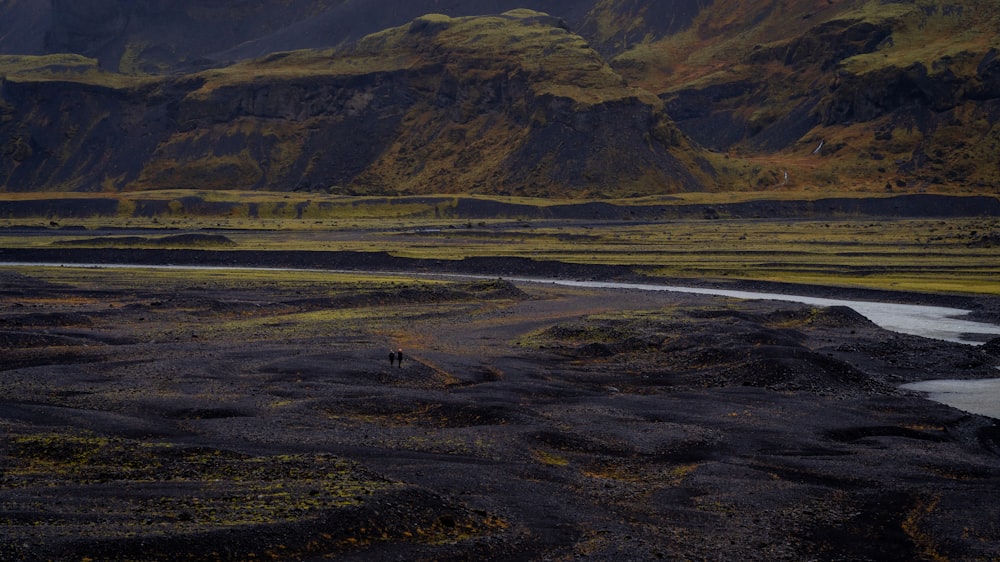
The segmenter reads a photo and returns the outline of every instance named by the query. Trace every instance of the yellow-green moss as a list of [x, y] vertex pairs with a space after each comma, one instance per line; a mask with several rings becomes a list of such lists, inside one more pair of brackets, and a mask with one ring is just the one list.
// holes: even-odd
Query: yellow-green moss
[[569, 465], [569, 460], [562, 456], [549, 451], [539, 449], [532, 452], [536, 460], [541, 463], [547, 465], [560, 467]]

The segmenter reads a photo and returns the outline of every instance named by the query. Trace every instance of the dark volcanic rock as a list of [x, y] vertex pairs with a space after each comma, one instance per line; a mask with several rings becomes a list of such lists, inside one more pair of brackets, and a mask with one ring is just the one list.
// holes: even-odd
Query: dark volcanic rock
[[1000, 357], [1000, 338], [994, 338], [984, 344], [981, 348], [983, 352], [991, 355], [996, 357]]
[[846, 18], [825, 22], [811, 29], [805, 34], [786, 44], [758, 49], [747, 55], [747, 61], [758, 63], [773, 60], [789, 66], [801, 68], [808, 65], [819, 65], [822, 70], [830, 70], [839, 62], [850, 57], [875, 51], [892, 33], [892, 26], [887, 22], [873, 23], [869, 21]]
[[[107, 177], [119, 177], [123, 182], [137, 177], [163, 137], [175, 131], [177, 123], [173, 96], [183, 95], [185, 88], [165, 85], [151, 89], [121, 90], [84, 84], [43, 81], [20, 83], [9, 81], [0, 85], [0, 99], [21, 111], [32, 113], [33, 117], [22, 121], [17, 119], [0, 123], [0, 151], [16, 155], [18, 146], [26, 147], [18, 158], [4, 158], [0, 166], [0, 182], [20, 190], [44, 189], [60, 186], [79, 191], [97, 191]], [[84, 206], [105, 205], [109, 202], [91, 201]]]
[[[31, 319], [21, 327], [0, 330], [0, 422], [4, 430], [0, 452], [0, 558], [7, 560], [65, 559], [148, 560], [536, 560], [580, 557], [602, 560], [707, 559], [919, 559], [929, 550], [950, 559], [994, 559], [1000, 546], [989, 522], [998, 520], [999, 435], [995, 423], [895, 389], [899, 381], [935, 377], [994, 378], [996, 360], [976, 348], [882, 331], [850, 311], [768, 301], [737, 301], [701, 295], [570, 288], [492, 280], [453, 283], [297, 277], [215, 276], [206, 284], [172, 273], [136, 286], [130, 271], [82, 272], [55, 286], [0, 272], [5, 295], [29, 285], [36, 312], [0, 298], [3, 317]], [[386, 349], [405, 349], [403, 365], [387, 365]], [[389, 266], [389, 255], [367, 257]]]
[[828, 125], [858, 121], [870, 121], [899, 109], [927, 108], [935, 112], [942, 112], [953, 108], [963, 101], [961, 95], [965, 87], [964, 82], [951, 72], [941, 72], [931, 75], [923, 64], [915, 63], [904, 68], [890, 67], [878, 72], [860, 75], [842, 74], [834, 85], [829, 104], [822, 116], [824, 124]]

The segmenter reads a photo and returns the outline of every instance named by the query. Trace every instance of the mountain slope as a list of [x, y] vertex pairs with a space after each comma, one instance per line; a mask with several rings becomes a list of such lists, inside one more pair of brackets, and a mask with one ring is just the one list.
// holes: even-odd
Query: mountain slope
[[4, 116], [0, 128], [0, 147], [8, 156], [0, 165], [0, 180], [7, 190], [122, 190], [171, 188], [319, 190], [349, 193], [502, 193], [540, 195], [625, 195], [705, 188], [709, 180], [695, 152], [673, 126], [655, 95], [628, 86], [581, 37], [569, 32], [559, 19], [520, 9], [499, 16], [459, 18], [432, 15], [368, 37], [346, 53], [313, 50], [284, 53], [178, 78], [140, 79], [121, 85], [122, 75], [108, 75], [76, 58], [78, 82], [52, 81], [30, 72], [0, 85]]
[[403, 0], [177, 0], [170, 2], [152, 0], [8, 0], [0, 4], [0, 54], [41, 54], [74, 53], [97, 59], [105, 69], [129, 72], [156, 72], [226, 64], [238, 60], [261, 57], [273, 52], [314, 48], [329, 48], [349, 44], [370, 33], [398, 26], [430, 12], [456, 17], [496, 14], [520, 8], [539, 10], [567, 21], [572, 28], [581, 31], [602, 54], [617, 52], [631, 38], [658, 37], [685, 29], [705, 1], [663, 0], [654, 3], [643, 0]]
[[159, 0], [8, 0], [0, 3], [0, 54], [43, 54], [74, 53], [97, 59], [103, 68], [128, 72], [161, 72], [227, 64], [236, 60], [261, 57], [272, 52], [316, 48], [329, 48], [353, 42], [370, 33], [401, 25], [427, 13], [441, 13], [456, 17], [500, 13], [522, 7], [535, 8], [557, 15], [578, 26], [596, 0], [366, 0], [361, 2], [344, 0], [181, 0], [166, 2]]
[[990, 155], [999, 148], [1000, 64], [995, 61], [1000, 44], [1000, 10], [994, 2], [973, 0], [945, 3], [919, 0], [914, 2], [785, 0], [763, 3], [717, 0], [712, 7], [701, 12], [689, 30], [657, 41], [647, 42], [617, 56], [612, 65], [636, 84], [661, 94], [680, 129], [705, 146], [757, 157], [759, 161], [789, 170], [802, 182], [823, 184], [866, 183], [873, 185], [962, 186], [995, 191], [1000, 182], [1000, 168]]
[[[567, 195], [632, 194], [692, 189], [765, 190], [957, 191], [996, 194], [1000, 186], [1000, 61], [1000, 9], [993, 0], [768, 0], [760, 3], [735, 0], [220, 0], [193, 1], [55, 0], [51, 3], [10, 0], [0, 5], [0, 52], [36, 54], [60, 50], [43, 58], [0, 57], [0, 75], [8, 80], [0, 97], [0, 173], [6, 189], [126, 189], [191, 186], [393, 192], [460, 191]], [[523, 5], [550, 13], [544, 25], [522, 14], [516, 27], [495, 19], [451, 19], [442, 29], [433, 11], [455, 16], [501, 12]], [[51, 104], [62, 94], [60, 105], [90, 108], [94, 113], [67, 116]], [[259, 107], [279, 99], [284, 108], [276, 115]], [[133, 119], [147, 129], [141, 134], [128, 129]], [[95, 138], [114, 129], [123, 139]], [[408, 33], [413, 24], [427, 33]]]
[[98, 59], [104, 68], [126, 72], [157, 72], [216, 64], [211, 58], [212, 54], [288, 27], [344, 3], [346, 0], [267, 0], [259, 3], [246, 0], [179, 0], [168, 2], [156, 0], [52, 0], [51, 27], [45, 35], [45, 49], [48, 54], [70, 52]]
[[0, 54], [11, 53], [30, 55], [36, 55], [45, 54], [44, 43], [46, 34], [51, 27], [52, 21], [52, 12], [51, 5], [47, 2], [40, 2], [36, 0], [4, 0], [0, 5]]

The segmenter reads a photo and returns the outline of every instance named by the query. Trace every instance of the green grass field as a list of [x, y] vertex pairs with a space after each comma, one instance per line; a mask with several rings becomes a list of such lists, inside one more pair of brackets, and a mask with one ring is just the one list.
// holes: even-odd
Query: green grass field
[[[852, 217], [819, 220], [753, 219], [613, 221], [561, 220], [509, 216], [490, 219], [468, 219], [449, 216], [458, 198], [348, 198], [310, 194], [226, 194], [212, 194], [215, 201], [258, 204], [258, 209], [313, 208], [299, 217], [282, 212], [212, 216], [189, 215], [176, 206], [176, 213], [142, 218], [127, 214], [77, 219], [0, 219], [0, 227], [33, 227], [0, 229], [0, 248], [88, 247], [80, 241], [94, 240], [93, 247], [115, 247], [118, 238], [122, 247], [136, 247], [135, 234], [151, 240], [150, 247], [164, 248], [155, 241], [182, 232], [208, 232], [224, 236], [235, 244], [218, 249], [279, 252], [291, 250], [385, 252], [401, 257], [456, 260], [479, 256], [517, 256], [543, 260], [632, 266], [649, 275], [682, 278], [744, 279], [916, 291], [1000, 294], [1000, 219], [994, 217], [939, 219], [879, 219]], [[687, 198], [632, 200], [628, 204], [717, 203], [737, 200], [718, 194], [697, 194]], [[501, 202], [535, 207], [559, 202], [506, 198]], [[159, 193], [158, 197], [180, 200], [184, 193]], [[126, 230], [96, 233], [112, 227]], [[211, 245], [190, 248], [213, 250]]]

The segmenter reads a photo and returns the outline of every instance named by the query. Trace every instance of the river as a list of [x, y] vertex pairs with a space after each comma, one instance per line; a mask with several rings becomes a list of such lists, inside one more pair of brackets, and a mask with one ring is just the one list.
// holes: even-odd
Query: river
[[[822, 307], [837, 306], [849, 307], [886, 330], [934, 339], [971, 345], [980, 345], [991, 338], [1000, 337], [1000, 325], [974, 321], [963, 318], [971, 313], [967, 310], [935, 306], [822, 298], [784, 294], [650, 284], [508, 277], [511, 282], [552, 284], [574, 287], [691, 293], [751, 300], [770, 300], [800, 303]], [[1000, 379], [961, 381], [943, 379], [903, 385], [905, 389], [928, 393], [928, 398], [965, 411], [1000, 419]], [[40, 267], [129, 268], [238, 270], [275, 270], [271, 268], [197, 266], [153, 266], [143, 265], [0, 263], [0, 267]], [[486, 278], [473, 275], [447, 275], [447, 277], [472, 278]], [[421, 275], [412, 273], [398, 273], [409, 276]], [[277, 269], [285, 271], [295, 271], [291, 269]], [[433, 278], [441, 275], [426, 275]]]
[[[750, 300], [770, 300], [802, 303], [821, 307], [842, 306], [849, 307], [885, 330], [971, 345], [980, 345], [992, 338], [1000, 336], [1000, 326], [961, 318], [970, 314], [969, 310], [937, 306], [822, 298], [787, 294], [636, 283], [584, 281], [520, 277], [505, 277], [511, 282], [553, 284], [574, 287], [691, 293]], [[332, 273], [366, 273], [357, 271], [226, 266], [168, 265], [0, 262], [0, 267], [75, 267], [93, 269], [155, 269], [257, 271], [326, 271]], [[488, 276], [465, 274], [429, 274], [410, 272], [386, 272], [378, 271], [378, 275], [395, 275], [476, 279], [493, 278]]]
[[800, 303], [824, 307], [837, 306], [849, 307], [884, 329], [896, 332], [971, 345], [979, 345], [994, 337], [1000, 337], [1000, 325], [991, 324], [964, 319], [972, 311], [946, 307], [811, 297], [785, 294], [647, 284], [587, 281], [551, 280], [523, 278], [507, 278], [512, 281], [547, 283], [579, 287], [678, 292], [720, 296], [748, 300], [771, 300]]
[[[801, 303], [818, 306], [846, 306], [856, 311], [884, 329], [918, 336], [970, 345], [980, 345], [987, 339], [1000, 336], [1000, 326], [963, 319], [971, 311], [945, 307], [821, 298], [792, 295], [705, 288], [606, 282], [524, 279], [510, 279], [514, 281], [554, 283], [566, 286], [692, 293], [752, 300], [772, 300]], [[941, 379], [901, 385], [903, 389], [925, 393], [929, 399], [967, 412], [1000, 419], [1000, 379], [960, 380]]]

